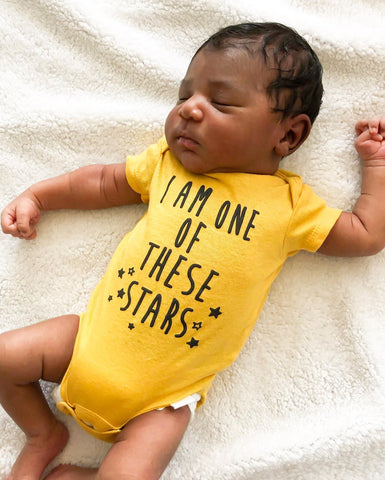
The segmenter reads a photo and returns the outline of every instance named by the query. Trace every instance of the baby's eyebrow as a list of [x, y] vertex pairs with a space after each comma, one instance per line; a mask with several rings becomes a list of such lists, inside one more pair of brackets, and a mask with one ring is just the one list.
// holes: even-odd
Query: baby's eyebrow
[[[208, 84], [209, 88], [213, 90], [236, 91], [241, 92], [245, 90], [243, 86], [229, 80], [208, 80]], [[183, 78], [180, 84], [180, 88], [184, 88], [188, 89], [192, 87], [193, 83], [194, 83], [192, 79]]]
[[233, 82], [225, 80], [212, 80], [214, 81], [209, 81], [209, 84], [211, 88], [219, 90], [238, 91], [242, 91], [243, 89], [241, 86]]

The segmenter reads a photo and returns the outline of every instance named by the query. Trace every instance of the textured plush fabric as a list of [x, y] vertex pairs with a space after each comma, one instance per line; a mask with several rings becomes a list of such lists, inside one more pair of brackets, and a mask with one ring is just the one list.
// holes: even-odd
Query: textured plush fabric
[[[138, 153], [162, 136], [164, 119], [176, 99], [178, 84], [195, 49], [212, 33], [222, 26], [243, 21], [278, 21], [296, 28], [313, 46], [323, 63], [325, 94], [323, 106], [308, 140], [295, 155], [284, 160], [282, 168], [298, 172], [330, 206], [351, 209], [360, 191], [360, 163], [354, 148], [354, 123], [361, 118], [385, 113], [385, 7], [382, 0], [271, 0], [263, 3], [252, 0], [137, 1], [131, 0], [40, 0], [34, 1], [2, 0], [0, 9], [1, 53], [0, 98], [0, 198], [3, 206], [31, 183], [91, 163], [123, 162], [127, 153]], [[257, 325], [235, 365], [216, 378], [206, 404], [199, 410], [176, 455], [163, 477], [167, 480], [299, 480], [360, 480], [385, 477], [385, 417], [385, 328], [384, 324], [385, 252], [369, 258], [339, 259], [304, 252], [288, 260], [272, 288]], [[36, 241], [27, 242], [0, 235], [0, 331], [18, 327], [61, 314], [82, 311], [123, 234], [134, 225], [146, 207], [139, 206], [87, 212], [49, 212], [43, 216]], [[53, 466], [60, 462], [96, 466], [110, 446], [85, 434], [73, 420], [57, 413], [70, 429], [71, 440]], [[22, 432], [0, 410], [0, 479], [4, 479], [24, 441]], [[48, 396], [53, 385], [44, 384]]]

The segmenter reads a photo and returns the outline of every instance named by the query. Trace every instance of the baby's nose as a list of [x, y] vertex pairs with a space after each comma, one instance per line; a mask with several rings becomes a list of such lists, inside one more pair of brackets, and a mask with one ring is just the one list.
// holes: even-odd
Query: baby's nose
[[179, 113], [183, 119], [188, 120], [201, 121], [203, 118], [203, 111], [201, 103], [198, 98], [193, 96], [184, 102], [181, 106]]

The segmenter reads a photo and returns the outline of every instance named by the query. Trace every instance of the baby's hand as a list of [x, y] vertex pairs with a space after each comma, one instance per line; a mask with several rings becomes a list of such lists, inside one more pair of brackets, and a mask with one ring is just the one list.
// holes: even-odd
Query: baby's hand
[[356, 149], [363, 161], [372, 160], [378, 160], [383, 159], [385, 162], [385, 115], [380, 118], [372, 119], [368, 121], [364, 120], [358, 122], [355, 128], [357, 136], [355, 143]]
[[35, 199], [24, 193], [18, 197], [6, 207], [4, 209], [1, 215], [1, 226], [4, 233], [9, 234], [15, 237], [30, 240], [36, 238], [37, 234], [36, 230], [36, 226], [40, 219], [41, 215], [41, 210]]

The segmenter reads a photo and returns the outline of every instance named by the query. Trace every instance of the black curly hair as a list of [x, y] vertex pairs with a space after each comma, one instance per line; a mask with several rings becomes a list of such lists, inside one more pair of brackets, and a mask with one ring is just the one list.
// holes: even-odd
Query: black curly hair
[[200, 46], [194, 57], [202, 50], [206, 48], [216, 49], [243, 48], [253, 57], [260, 56], [268, 66], [274, 69], [276, 73], [273, 80], [267, 85], [267, 93], [274, 100], [275, 104], [273, 111], [282, 113], [283, 119], [301, 113], [306, 113], [313, 124], [319, 112], [322, 101], [323, 92], [322, 77], [322, 66], [316, 54], [304, 38], [291, 28], [278, 23], [265, 22], [263, 23], [244, 23], [223, 28], [213, 35]]

